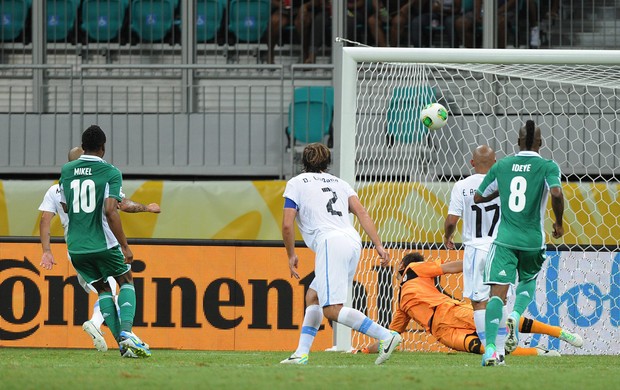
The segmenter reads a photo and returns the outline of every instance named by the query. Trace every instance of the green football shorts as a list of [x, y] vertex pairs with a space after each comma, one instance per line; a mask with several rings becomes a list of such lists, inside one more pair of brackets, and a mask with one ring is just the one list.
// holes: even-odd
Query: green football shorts
[[105, 280], [110, 276], [114, 277], [122, 275], [129, 271], [131, 268], [130, 264], [125, 264], [124, 256], [119, 246], [117, 246], [101, 252], [86, 254], [71, 254], [71, 260], [76, 270], [85, 280], [88, 284], [100, 280]]
[[484, 277], [484, 282], [488, 284], [514, 284], [518, 275], [520, 281], [525, 282], [536, 278], [541, 269], [543, 264], [546, 259], [546, 254], [544, 249], [533, 251], [525, 251], [492, 244], [487, 256]]

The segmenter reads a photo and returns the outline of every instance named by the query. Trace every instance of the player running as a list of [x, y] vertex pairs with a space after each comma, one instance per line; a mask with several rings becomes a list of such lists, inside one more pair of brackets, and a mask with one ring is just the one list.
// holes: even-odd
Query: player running
[[506, 340], [506, 351], [510, 352], [518, 343], [518, 325], [522, 314], [534, 297], [536, 286], [536, 279], [546, 258], [545, 249], [545, 237], [543, 228], [547, 197], [550, 192], [552, 209], [555, 217], [552, 234], [554, 238], [560, 238], [564, 233], [562, 221], [564, 206], [564, 201], [560, 179], [560, 170], [558, 164], [552, 160], [543, 159], [538, 153], [542, 144], [541, 131], [532, 120], [528, 120], [519, 132], [518, 143], [520, 152], [513, 156], [506, 157], [494, 164], [483, 180], [474, 197], [476, 204], [490, 201], [499, 195], [502, 211], [497, 236], [490, 249], [485, 270], [485, 283], [491, 285], [490, 298], [486, 308], [485, 321], [487, 348], [482, 360], [482, 366], [492, 366], [497, 364], [499, 358], [496, 345], [496, 338], [503, 314], [508, 288], [519, 276], [514, 307], [506, 322], [508, 333]]
[[[62, 167], [60, 180], [61, 200], [64, 211], [68, 213], [67, 248], [73, 264], [77, 272], [98, 291], [100, 309], [110, 330], [119, 344], [122, 357], [150, 357], [151, 353], [147, 345], [131, 332], [135, 315], [136, 299], [131, 270], [133, 254], [127, 243], [118, 211], [118, 206], [122, 198], [122, 176], [119, 170], [102, 159], [105, 153], [106, 136], [99, 126], [92, 125], [82, 133], [82, 148], [85, 152], [79, 159], [67, 163]], [[118, 297], [119, 317], [109, 284], [104, 281], [110, 276], [114, 277], [120, 286]]]

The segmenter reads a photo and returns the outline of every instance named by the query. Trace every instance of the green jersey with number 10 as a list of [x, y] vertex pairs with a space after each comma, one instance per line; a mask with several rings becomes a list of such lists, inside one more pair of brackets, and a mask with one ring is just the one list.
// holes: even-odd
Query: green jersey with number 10
[[500, 195], [501, 215], [497, 236], [494, 242], [498, 245], [521, 250], [539, 250], [545, 247], [544, 222], [548, 192], [550, 188], [561, 186], [559, 166], [552, 160], [543, 159], [538, 153], [530, 151], [522, 151], [514, 156], [506, 157], [500, 160], [493, 165], [478, 188], [477, 193], [485, 197], [498, 190]]
[[122, 174], [117, 168], [97, 156], [87, 155], [82, 155], [79, 159], [65, 164], [62, 168], [60, 181], [61, 193], [61, 201], [67, 205], [69, 222], [67, 234], [67, 246], [70, 254], [80, 254], [100, 252], [117, 246], [118, 242], [109, 227], [105, 213], [104, 203], [106, 198], [110, 197], [122, 201]]

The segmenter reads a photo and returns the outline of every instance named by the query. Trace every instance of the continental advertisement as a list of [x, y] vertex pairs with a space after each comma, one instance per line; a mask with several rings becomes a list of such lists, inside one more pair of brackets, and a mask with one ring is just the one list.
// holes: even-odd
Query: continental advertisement
[[[304, 313], [304, 296], [314, 276], [314, 255], [308, 248], [298, 248], [301, 279], [291, 279], [285, 249], [280, 247], [132, 245], [135, 261], [132, 266], [137, 302], [134, 331], [153, 348], [205, 350], [292, 350], [296, 347]], [[66, 259], [66, 245], [54, 244], [52, 249], [57, 265], [50, 271], [40, 268], [41, 247], [37, 244], [0, 242], [0, 346], [15, 347], [92, 348], [92, 342], [80, 327], [91, 315], [96, 295], [86, 293], [78, 284], [74, 269]], [[354, 285], [356, 297], [353, 305], [387, 327], [391, 318], [394, 301], [393, 269], [380, 267], [374, 251], [364, 250]], [[333, 347], [333, 333], [330, 324], [325, 319], [312, 346], [316, 351]], [[413, 349], [420, 340], [436, 349], [433, 337], [419, 332], [420, 328], [412, 324], [412, 331], [406, 338], [406, 345]], [[460, 278], [453, 276], [442, 281], [445, 287], [460, 297]], [[459, 256], [457, 251], [439, 253], [435, 251], [432, 257], [453, 260]], [[116, 345], [109, 331], [103, 327], [108, 346]], [[404, 252], [393, 251], [392, 256], [399, 259]], [[367, 339], [359, 339], [358, 345], [369, 343]]]
[[[128, 198], [141, 203], [160, 203], [162, 214], [121, 214], [127, 236], [135, 238], [158, 238], [240, 240], [281, 240], [280, 228], [282, 218], [284, 181], [212, 181], [206, 182], [125, 180], [123, 189]], [[383, 183], [359, 184], [357, 190], [360, 198], [375, 221], [384, 241], [441, 243], [452, 183]], [[557, 242], [548, 237], [548, 243], [572, 245], [604, 245], [616, 247], [620, 236], [620, 225], [617, 218], [620, 214], [619, 185], [615, 183], [565, 183], [563, 187], [566, 204], [564, 217], [566, 234]], [[0, 181], [0, 236], [38, 236], [40, 214], [37, 209], [46, 191], [55, 182], [42, 180], [28, 181]], [[52, 223], [52, 235], [62, 236], [62, 228], [57, 218]], [[551, 218], [546, 218], [546, 232], [551, 231]], [[461, 237], [457, 234], [454, 241], [459, 242]]]
[[[313, 278], [314, 255], [307, 248], [298, 248], [301, 279], [290, 279], [284, 247], [168, 245], [132, 245], [135, 259], [132, 267], [137, 298], [134, 332], [154, 348], [204, 350], [254, 350], [291, 351], [296, 348], [304, 312], [304, 295]], [[54, 244], [52, 248], [57, 264], [50, 272], [37, 266], [42, 252], [39, 244], [0, 242], [0, 347], [92, 348], [91, 338], [80, 327], [89, 319], [96, 296], [85, 292], [78, 284], [74, 271], [66, 259], [64, 244]], [[583, 348], [577, 349], [548, 336], [522, 334], [522, 342], [558, 350], [563, 354], [617, 354], [620, 349], [620, 252], [549, 252], [539, 279], [535, 301], [529, 305], [526, 316], [581, 334], [585, 341]], [[393, 267], [381, 268], [373, 250], [364, 250], [354, 282], [352, 306], [387, 327], [398, 299]], [[449, 351], [413, 322], [404, 336], [403, 350]], [[441, 291], [457, 299], [462, 297], [462, 275], [449, 275], [438, 279], [437, 284]], [[324, 319], [313, 346], [313, 350], [322, 350], [333, 346], [333, 333], [330, 324]], [[428, 260], [453, 261], [462, 257], [461, 251], [422, 250]], [[353, 331], [352, 346], [357, 347], [367, 345], [371, 339]], [[408, 250], [392, 250], [393, 266]], [[104, 335], [110, 348], [116, 345], [108, 329], [104, 327]]]
[[[299, 248], [301, 280], [290, 278], [285, 248], [134, 245], [132, 249], [135, 257], [132, 267], [137, 298], [134, 332], [153, 348], [193, 349], [198, 350], [290, 350], [295, 348], [304, 313], [304, 295], [313, 277], [314, 257], [308, 249]], [[82, 329], [82, 323], [90, 318], [97, 295], [86, 293], [77, 282], [75, 271], [66, 259], [66, 245], [56, 243], [52, 248], [57, 264], [50, 272], [40, 268], [41, 248], [36, 244], [0, 243], [0, 346], [92, 348], [92, 342]], [[317, 348], [329, 348], [332, 343], [332, 332], [324, 330], [330, 326], [325, 321], [314, 342]], [[116, 345], [109, 331], [104, 327], [106, 341], [110, 347]]]

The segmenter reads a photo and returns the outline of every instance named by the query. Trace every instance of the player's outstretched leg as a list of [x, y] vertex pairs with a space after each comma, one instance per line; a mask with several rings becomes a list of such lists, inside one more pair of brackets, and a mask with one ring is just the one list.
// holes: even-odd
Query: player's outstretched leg
[[506, 321], [507, 333], [505, 343], [505, 349], [507, 353], [513, 352], [517, 348], [518, 344], [518, 339], [519, 317], [518, 313], [513, 311], [509, 316]]
[[567, 330], [563, 329], [562, 330], [558, 338], [563, 341], [567, 342], [573, 346], [578, 348], [582, 347], [584, 343], [583, 339], [579, 334], [573, 333]]
[[90, 320], [84, 322], [82, 327], [85, 332], [92, 338], [94, 346], [98, 351], [102, 352], [106, 352], [108, 349], [107, 344], [100, 329]]
[[399, 346], [402, 341], [402, 337], [398, 332], [394, 331], [390, 331], [390, 337], [386, 339], [381, 340], [379, 344], [379, 355], [376, 360], [375, 364], [379, 365], [383, 363], [388, 360], [391, 356], [392, 352]]

